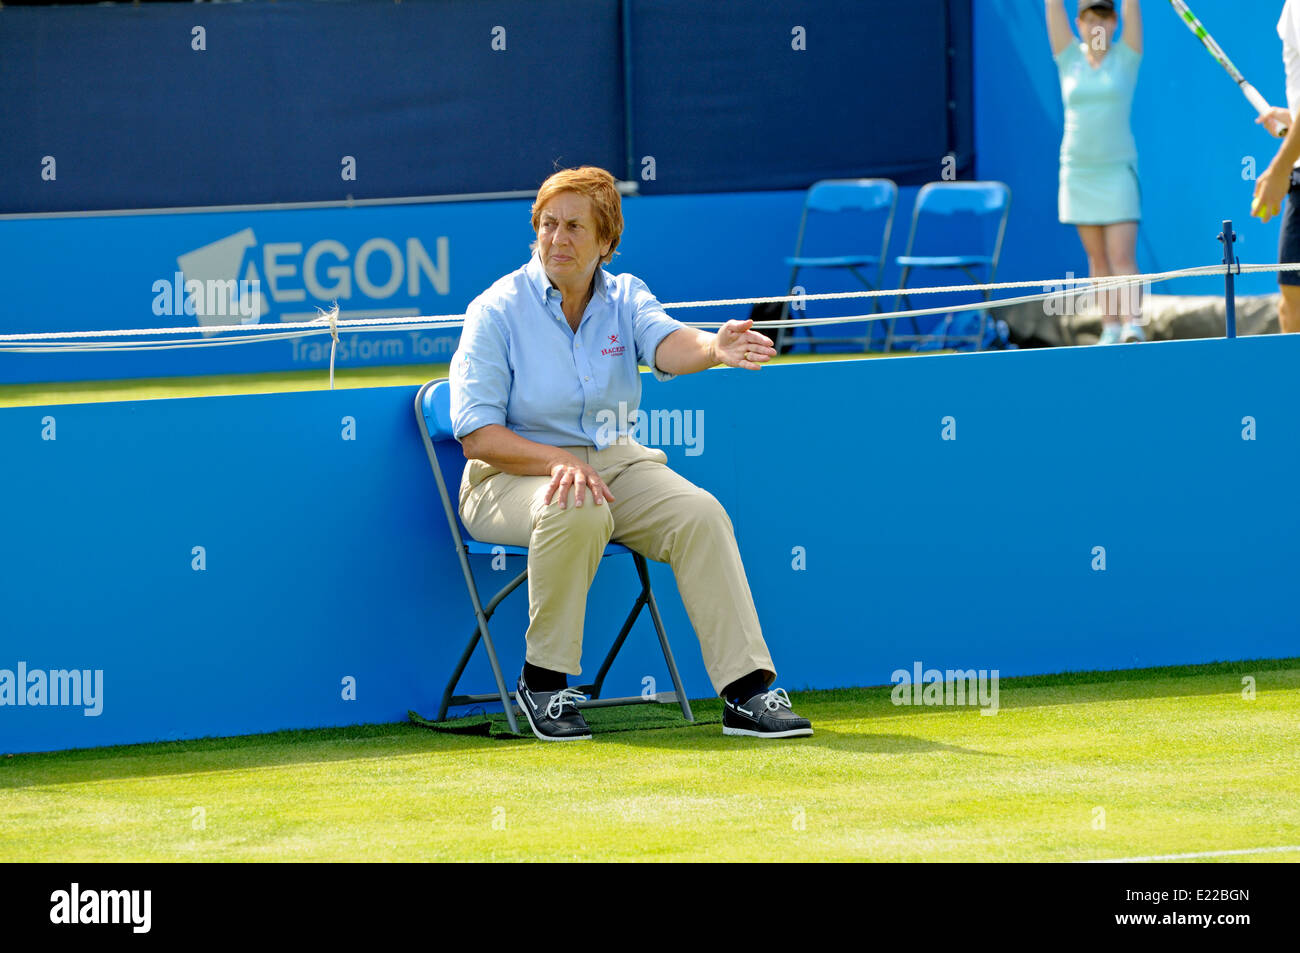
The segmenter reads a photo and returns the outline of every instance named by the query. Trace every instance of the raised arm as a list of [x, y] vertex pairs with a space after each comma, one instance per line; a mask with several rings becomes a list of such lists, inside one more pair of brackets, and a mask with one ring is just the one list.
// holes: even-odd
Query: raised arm
[[1074, 42], [1074, 35], [1069, 23], [1068, 16], [1065, 9], [1065, 0], [1045, 0], [1048, 34], [1053, 56], [1057, 56]]
[[1123, 26], [1122, 41], [1138, 54], [1143, 53], [1143, 30], [1140, 0], [1124, 0], [1122, 11]]

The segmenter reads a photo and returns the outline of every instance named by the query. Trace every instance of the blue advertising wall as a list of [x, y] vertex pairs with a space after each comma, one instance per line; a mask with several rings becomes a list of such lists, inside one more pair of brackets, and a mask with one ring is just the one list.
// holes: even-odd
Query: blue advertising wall
[[[1223, 256], [1216, 239], [1223, 219], [1232, 219], [1240, 240], [1237, 253], [1242, 262], [1276, 262], [1279, 220], [1264, 225], [1248, 215], [1255, 173], [1265, 169], [1280, 144], [1253, 122], [1257, 115], [1224, 70], [1213, 60], [1166, 2], [1144, 2], [1144, 52], [1131, 120], [1138, 150], [1143, 212], [1138, 251], [1139, 270], [1152, 272], [1220, 262]], [[1058, 157], [1064, 120], [1059, 81], [1046, 37], [1044, 3], [1020, 0], [974, 0], [976, 177], [1005, 180], [1014, 190], [1014, 210], [1009, 224], [1001, 273], [1009, 280], [1087, 274], [1087, 262], [1073, 227], [1060, 224], [1057, 217]], [[1282, 45], [1276, 31], [1282, 0], [1198, 0], [1192, 9], [1250, 82], [1274, 105], [1286, 106]], [[1210, 294], [1222, 291], [1222, 281], [1186, 279], [1154, 287], [1157, 293]], [[1274, 275], [1241, 276], [1237, 286], [1243, 295], [1277, 292]]]
[[[5, 295], [0, 297], [0, 334], [211, 326], [250, 323], [276, 332], [338, 302], [342, 318], [459, 315], [476, 295], [527, 260], [533, 236], [527, 200], [316, 209], [52, 218], [29, 217], [0, 221], [0, 258], [8, 263]], [[627, 197], [623, 203], [626, 231], [610, 271], [636, 273], [665, 302], [785, 294], [789, 272], [782, 259], [793, 253], [803, 196], [801, 191]], [[328, 367], [328, 334], [295, 340], [180, 350], [103, 353], [0, 353], [0, 383], [192, 375]], [[338, 367], [447, 362], [456, 345], [458, 330], [341, 334]], [[197, 277], [216, 280], [259, 279], [264, 308], [258, 315], [185, 313], [184, 281]], [[809, 272], [800, 281], [810, 292], [860, 289], [855, 279]], [[682, 321], [717, 321], [749, 316], [748, 306], [682, 311]], [[831, 228], [828, 240], [879, 253], [879, 235], [862, 236]], [[916, 188], [903, 188], [893, 249], [900, 254]], [[817, 305], [806, 313], [862, 313]], [[897, 278], [897, 268], [886, 269], [886, 288]]]
[[[1006, 675], [1292, 655], [1300, 642], [1292, 579], [1300, 552], [1300, 504], [1286, 491], [1300, 463], [1300, 416], [1291, 392], [1300, 338], [1268, 337], [779, 366], [756, 373], [720, 369], [660, 384], [645, 376], [643, 407], [695, 414], [694, 444], [660, 433], [672, 466], [716, 495], [731, 515], [781, 684], [791, 690], [888, 683], [893, 670], [914, 667], [995, 669]], [[0, 409], [0, 497], [12, 502], [0, 532], [0, 702], [19, 671], [83, 670], [103, 673], [98, 715], [77, 706], [0, 704], [0, 751], [24, 751], [405, 719], [408, 708], [429, 715], [473, 621], [415, 425], [412, 387]], [[614, 559], [601, 568], [589, 600], [585, 664], [591, 672], [635, 592], [635, 573]], [[697, 645], [667, 568], [655, 565], [652, 575], [689, 693], [711, 693]], [[646, 675], [668, 685], [649, 622], [642, 619], [607, 684], [610, 694], [639, 694]], [[519, 594], [493, 620], [507, 673], [520, 667], [527, 601]], [[466, 675], [466, 690], [491, 689], [487, 665], [479, 656]], [[484, 589], [504, 575], [479, 562]]]
[[[274, 330], [313, 318], [337, 301], [342, 319], [461, 314], [469, 301], [517, 261], [526, 261], [531, 234], [526, 201], [484, 203], [74, 218], [23, 218], [0, 222], [0, 253], [14, 266], [0, 309], [0, 324], [6, 333], [147, 329], [254, 324]], [[329, 335], [288, 341], [167, 351], [61, 354], [0, 353], [0, 382], [141, 377], [320, 367], [328, 365]], [[459, 332], [424, 331], [342, 336], [338, 366], [446, 361], [454, 349]], [[262, 308], [245, 314], [218, 299], [212, 315], [189, 310], [186, 281], [259, 281]]]

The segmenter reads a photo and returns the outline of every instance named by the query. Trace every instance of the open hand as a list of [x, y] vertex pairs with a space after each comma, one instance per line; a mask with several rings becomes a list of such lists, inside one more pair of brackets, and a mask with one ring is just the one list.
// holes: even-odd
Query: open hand
[[776, 355], [772, 340], [760, 333], [752, 330], [753, 320], [749, 319], [742, 321], [730, 320], [718, 330], [714, 344], [715, 353], [719, 362], [729, 366], [747, 369], [757, 369]]

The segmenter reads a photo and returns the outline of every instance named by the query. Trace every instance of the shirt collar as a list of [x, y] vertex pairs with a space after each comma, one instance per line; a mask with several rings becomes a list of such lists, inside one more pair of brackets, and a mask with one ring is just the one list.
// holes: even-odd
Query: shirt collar
[[[539, 299], [543, 304], [547, 303], [549, 293], [554, 287], [545, 272], [540, 260], [540, 254], [535, 250], [525, 268], [528, 279]], [[603, 266], [597, 266], [594, 278], [594, 293], [600, 295], [608, 304], [613, 278], [605, 270]]]

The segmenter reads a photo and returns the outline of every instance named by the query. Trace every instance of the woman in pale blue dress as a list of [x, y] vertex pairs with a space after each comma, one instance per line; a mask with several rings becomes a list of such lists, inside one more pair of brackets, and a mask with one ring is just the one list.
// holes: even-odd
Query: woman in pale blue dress
[[[1130, 125], [1130, 115], [1142, 50], [1142, 24], [1139, 0], [1123, 0], [1123, 35], [1116, 41], [1118, 21], [1113, 0], [1078, 0], [1077, 38], [1071, 30], [1064, 0], [1045, 0], [1049, 38], [1060, 78], [1066, 117], [1060, 156], [1059, 221], [1076, 226], [1089, 262], [1090, 277], [1137, 274], [1135, 255], [1138, 224], [1141, 218], [1136, 146]], [[1144, 340], [1137, 287], [1097, 295], [1104, 314], [1100, 344]]]

